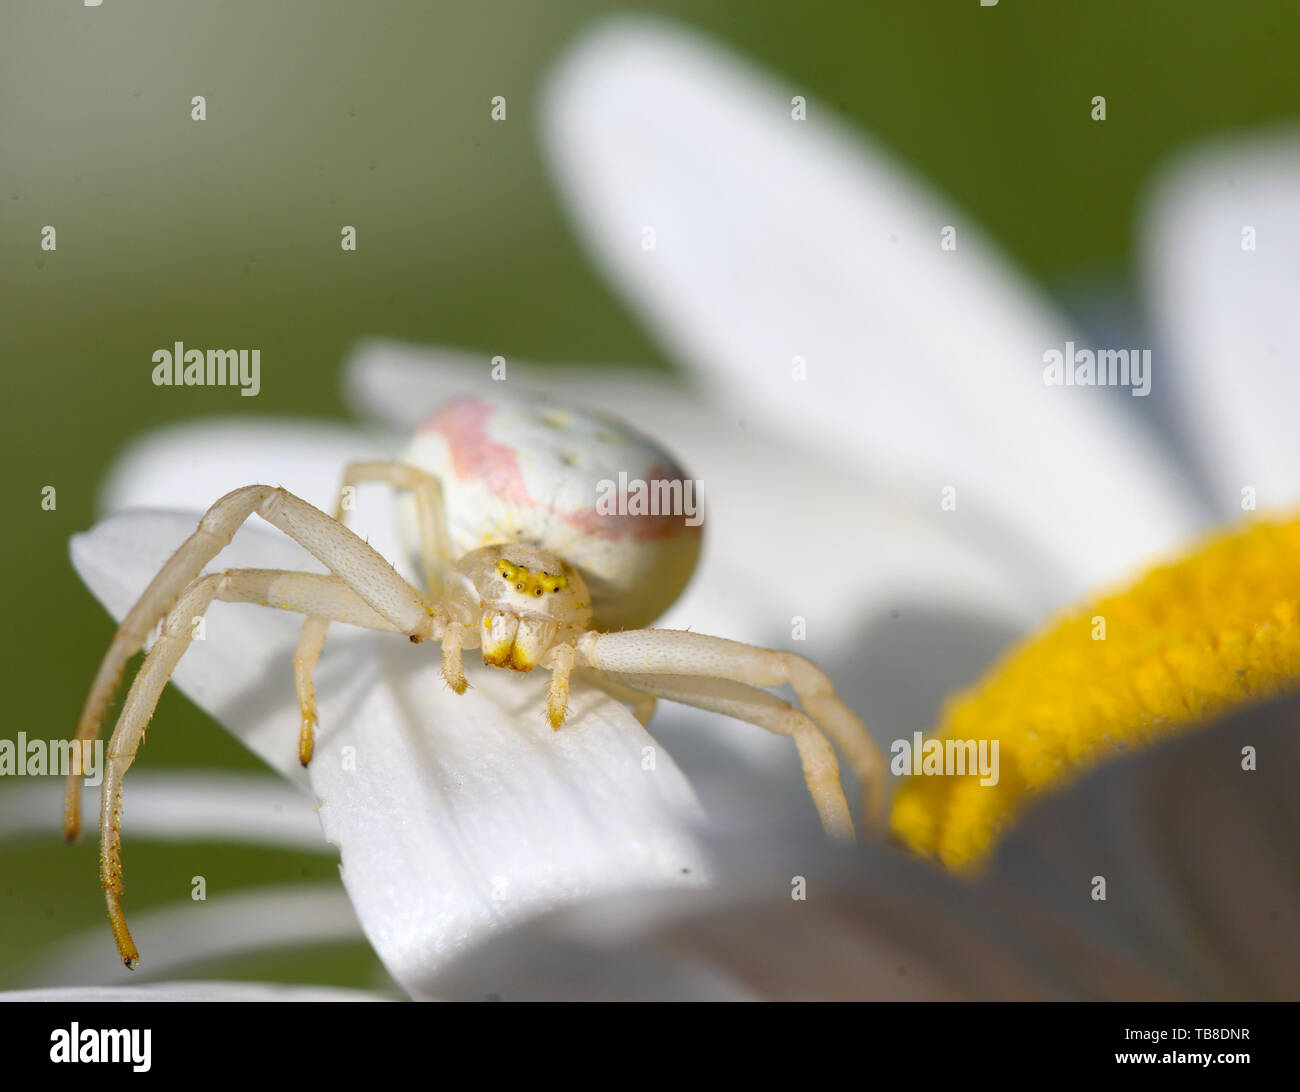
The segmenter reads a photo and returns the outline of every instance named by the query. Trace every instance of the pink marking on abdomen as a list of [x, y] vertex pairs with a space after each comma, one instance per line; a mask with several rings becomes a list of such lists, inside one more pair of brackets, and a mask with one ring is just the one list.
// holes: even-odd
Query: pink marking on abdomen
[[[665, 539], [684, 532], [700, 533], [700, 527], [686, 524], [684, 515], [662, 514], [637, 516], [599, 513], [594, 505], [575, 512], [564, 512], [549, 505], [541, 506], [529, 492], [514, 449], [491, 439], [487, 431], [488, 420], [496, 411], [496, 407], [475, 397], [449, 403], [426, 421], [419, 430], [437, 432], [447, 443], [453, 473], [458, 480], [477, 482], [503, 502], [525, 508], [544, 507], [547, 513], [583, 533], [602, 540], [645, 542]], [[676, 469], [657, 464], [651, 468], [647, 483], [679, 480]]]
[[529, 494], [514, 451], [511, 447], [492, 440], [487, 433], [487, 421], [496, 408], [478, 399], [465, 399], [448, 404], [426, 422], [420, 431], [434, 431], [441, 435], [447, 443], [454, 475], [460, 480], [480, 483], [496, 496], [509, 503], [527, 507], [536, 506]]
[[[684, 532], [699, 532], [699, 526], [687, 525], [683, 514], [630, 515], [600, 515], [594, 506], [574, 513], [557, 513], [568, 523], [583, 532], [610, 541], [630, 540], [637, 542], [662, 540]], [[660, 481], [668, 482], [680, 480], [679, 473], [673, 468], [657, 464], [652, 467], [646, 480], [649, 487]], [[620, 491], [619, 508], [627, 508], [627, 492]]]

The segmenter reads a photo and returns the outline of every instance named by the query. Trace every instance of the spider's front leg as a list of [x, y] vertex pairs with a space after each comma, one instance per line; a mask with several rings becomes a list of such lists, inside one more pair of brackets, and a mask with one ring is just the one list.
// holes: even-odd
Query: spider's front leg
[[764, 690], [728, 679], [675, 676], [638, 675], [625, 678], [627, 685], [652, 696], [702, 709], [751, 723], [768, 731], [791, 738], [796, 746], [806, 783], [823, 828], [831, 837], [844, 841], [854, 841], [853, 822], [840, 780], [839, 767], [833, 748], [822, 732], [807, 714]]
[[[351, 463], [345, 468], [333, 519], [344, 524], [348, 508], [343, 502], [348, 490], [364, 483], [379, 483], [410, 491], [415, 502], [418, 538], [427, 591], [434, 597], [441, 595], [451, 554], [441, 483], [438, 478], [415, 466], [393, 461]], [[308, 765], [313, 753], [317, 714], [313, 674], [321, 657], [330, 622], [328, 618], [307, 617], [294, 658], [294, 678], [300, 713], [299, 760], [304, 767]]]
[[[266, 485], [250, 485], [230, 492], [211, 506], [193, 533], [160, 570], [122, 622], [100, 666], [82, 709], [74, 737], [78, 745], [97, 738], [102, 718], [126, 663], [143, 645], [152, 627], [163, 618], [208, 562], [229, 543], [240, 526], [255, 512], [292, 538], [335, 573], [372, 608], [407, 634], [420, 638], [433, 635], [434, 625], [428, 601], [397, 574], [386, 560], [342, 524], [286, 490]], [[65, 785], [64, 836], [73, 841], [79, 832], [81, 779], [71, 772]]]
[[[189, 642], [194, 621], [216, 597], [280, 607], [316, 617], [400, 632], [416, 640], [442, 635], [430, 601], [402, 578], [383, 557], [341, 523], [282, 488], [254, 485], [232, 491], [212, 505], [192, 534], [161, 569], [119, 627], [86, 701], [75, 739], [94, 739], [120, 669], [141, 645], [154, 623], [163, 618], [163, 630], [132, 685], [111, 740], [101, 803], [101, 877], [114, 934], [125, 964], [133, 967], [138, 957], [118, 901], [123, 888], [120, 852], [121, 786], [162, 690]], [[240, 526], [255, 512], [284, 532], [334, 572], [335, 576], [250, 570], [195, 579], [206, 564], [229, 543]], [[65, 801], [65, 835], [74, 838], [79, 827], [81, 781], [70, 776]]]
[[132, 764], [164, 687], [193, 638], [196, 620], [201, 618], [214, 600], [258, 604], [387, 632], [403, 632], [403, 628], [376, 611], [338, 577], [276, 570], [235, 570], [199, 578], [189, 585], [164, 620], [161, 631], [131, 687], [109, 743], [101, 801], [100, 873], [112, 929], [123, 961], [129, 967], [136, 966], [138, 955], [119, 902], [124, 889], [121, 850], [122, 785], [125, 774]]
[[[815, 664], [795, 654], [761, 648], [726, 639], [682, 631], [646, 629], [612, 633], [587, 632], [576, 644], [577, 664], [625, 677], [625, 682], [654, 694], [732, 715], [794, 738], [799, 749], [807, 782], [825, 826], [842, 833], [834, 797], [839, 788], [838, 767], [831, 752], [829, 763], [809, 731], [813, 722], [833, 740], [860, 779], [866, 827], [877, 837], [884, 831], [885, 764], [880, 751], [863, 724], [837, 696], [829, 679]], [[792, 719], [778, 707], [791, 708], [773, 696], [753, 688], [790, 685], [808, 717]], [[678, 696], [668, 691], [664, 676], [683, 676], [719, 683], [745, 684], [744, 691], [693, 684]]]

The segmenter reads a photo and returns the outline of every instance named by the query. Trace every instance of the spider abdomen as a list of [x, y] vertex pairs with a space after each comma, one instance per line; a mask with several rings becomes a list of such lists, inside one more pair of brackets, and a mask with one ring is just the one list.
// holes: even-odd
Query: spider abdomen
[[[656, 443], [613, 417], [586, 411], [510, 401], [469, 398], [450, 402], [432, 415], [416, 433], [404, 459], [438, 477], [442, 482], [451, 549], [457, 557], [481, 546], [510, 542], [533, 545], [563, 559], [581, 573], [590, 591], [595, 621], [603, 628], [641, 627], [653, 621], [680, 595], [695, 568], [701, 544], [701, 484], [688, 478], [673, 458]], [[413, 506], [406, 506], [403, 517], [408, 542], [415, 543]]]

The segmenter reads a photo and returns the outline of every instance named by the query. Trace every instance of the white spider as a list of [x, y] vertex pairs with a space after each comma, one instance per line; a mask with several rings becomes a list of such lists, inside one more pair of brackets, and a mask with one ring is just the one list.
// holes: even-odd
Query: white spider
[[[249, 484], [213, 503], [192, 535], [163, 566], [122, 622], [94, 679], [77, 726], [76, 740], [93, 740], [122, 670], [161, 620], [161, 631], [133, 682], [109, 744], [101, 801], [101, 878], [116, 943], [128, 968], [139, 960], [119, 902], [123, 887], [120, 841], [122, 785], [164, 687], [192, 638], [195, 622], [214, 600], [257, 604], [297, 612], [306, 617], [293, 667], [301, 718], [299, 756], [305, 766], [311, 759], [317, 720], [313, 677], [330, 623], [339, 622], [441, 643], [442, 675], [454, 692], [464, 693], [463, 651], [477, 649], [490, 666], [524, 672], [540, 667], [551, 672], [547, 709], [552, 728], [563, 726], [574, 672], [629, 706], [644, 726], [660, 697], [741, 719], [793, 739], [822, 825], [832, 836], [852, 840], [854, 830], [829, 735], [861, 779], [866, 823], [877, 832], [883, 820], [883, 762], [874, 741], [816, 666], [800, 656], [691, 632], [643, 628], [675, 600], [691, 576], [700, 547], [699, 523], [680, 512], [643, 512], [624, 498], [612, 514], [592, 501], [610, 481], [654, 484], [662, 497], [683, 497], [683, 473], [657, 444], [610, 417], [582, 412], [466, 398], [443, 407], [419, 430], [401, 462], [366, 462], [348, 466], [333, 517], [279, 487]], [[411, 584], [343, 522], [348, 498], [364, 482], [383, 482], [406, 492], [402, 520], [427, 582], [424, 589]], [[254, 512], [290, 536], [327, 567], [330, 574], [246, 569], [199, 575]], [[78, 834], [80, 779], [69, 776], [63, 825], [69, 840]], [[802, 710], [759, 688], [790, 684]]]

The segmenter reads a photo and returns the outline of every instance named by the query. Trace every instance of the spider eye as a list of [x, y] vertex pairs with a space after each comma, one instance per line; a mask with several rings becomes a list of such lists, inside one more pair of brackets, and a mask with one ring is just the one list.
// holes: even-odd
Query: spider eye
[[523, 590], [523, 584], [521, 583], [516, 583], [515, 586], [516, 590]]
[[535, 597], [540, 597], [543, 595], [543, 591], [540, 588], [535, 591]]

